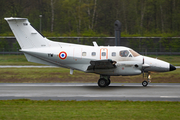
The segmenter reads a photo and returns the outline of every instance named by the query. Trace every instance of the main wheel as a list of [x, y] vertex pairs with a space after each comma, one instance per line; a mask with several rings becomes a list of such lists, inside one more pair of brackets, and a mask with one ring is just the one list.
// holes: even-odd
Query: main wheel
[[101, 87], [106, 87], [107, 85], [107, 80], [102, 78], [98, 80], [98, 86]]
[[149, 84], [148, 83], [147, 81], [143, 81], [142, 83], [143, 87], [145, 87]]

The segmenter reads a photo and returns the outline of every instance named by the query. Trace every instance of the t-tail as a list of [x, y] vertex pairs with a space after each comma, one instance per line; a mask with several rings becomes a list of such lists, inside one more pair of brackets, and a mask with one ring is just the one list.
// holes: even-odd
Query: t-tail
[[42, 47], [48, 47], [48, 46], [51, 41], [50, 41], [44, 37], [37, 31], [32, 27], [27, 18], [16, 18], [10, 17], [12, 18], [5, 18], [5, 19], [8, 23], [18, 42], [22, 50], [23, 49], [39, 48]]
[[[52, 66], [58, 66], [57, 64], [53, 62], [48, 60], [45, 53], [42, 52], [45, 51], [49, 51], [51, 47], [59, 47], [59, 43], [58, 45], [57, 42], [51, 41], [49, 40], [38, 32], [38, 31], [33, 28], [27, 18], [15, 18], [12, 17], [8, 18], [4, 18], [8, 23], [18, 42], [21, 48], [21, 50], [24, 54], [29, 62], [40, 63], [40, 64], [44, 64]], [[41, 56], [40, 54], [41, 52]], [[40, 48], [42, 49], [39, 49]]]

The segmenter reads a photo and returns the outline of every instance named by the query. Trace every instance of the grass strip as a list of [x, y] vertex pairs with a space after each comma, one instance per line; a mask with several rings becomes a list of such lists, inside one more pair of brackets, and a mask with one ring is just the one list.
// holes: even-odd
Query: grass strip
[[[91, 73], [86, 73], [79, 71], [74, 71], [74, 74], [70, 76], [69, 69], [61, 68], [3, 68], [1, 69], [0, 70], [0, 83], [55, 83], [72, 82], [70, 83], [77, 82], [83, 82], [95, 83], [98, 81], [99, 77], [99, 75]], [[153, 84], [154, 83], [180, 83], [180, 69], [178, 69], [175, 71], [160, 73], [152, 73], [151, 75]], [[143, 75], [139, 75], [135, 76], [111, 76], [111, 81], [116, 83], [140, 83], [143, 81], [142, 76]]]
[[27, 61], [25, 56], [23, 55], [0, 55], [0, 65], [41, 65], [43, 64], [39, 64], [30, 62]]
[[124, 120], [130, 119], [128, 120], [160, 120], [158, 119], [165, 120], [176, 120], [180, 119], [180, 113], [179, 115], [180, 107], [180, 102], [161, 102], [163, 101], [155, 102], [148, 102], [150, 101], [141, 102], [135, 101], [137, 102], [127, 101], [54, 101], [50, 100], [46, 101], [38, 101], [23, 99], [19, 99], [21, 100], [1, 100], [0, 103], [0, 120], [25, 119], [27, 120], [32, 119], [36, 120], [34, 119], [41, 120], [39, 119], [48, 120], [52, 119], [54, 120], [58, 119], [69, 120], [86, 120], [102, 120], [107, 119], [111, 120], [115, 120], [119, 119]]

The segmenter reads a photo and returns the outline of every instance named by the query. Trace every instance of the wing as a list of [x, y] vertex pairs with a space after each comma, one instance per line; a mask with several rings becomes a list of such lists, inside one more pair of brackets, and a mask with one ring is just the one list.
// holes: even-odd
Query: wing
[[92, 65], [88, 66], [88, 70], [102, 69], [108, 69], [115, 68], [116, 67], [115, 63], [116, 65], [116, 61], [112, 61], [111, 59], [105, 59], [107, 60], [103, 60], [91, 61], [90, 60], [90, 64]]

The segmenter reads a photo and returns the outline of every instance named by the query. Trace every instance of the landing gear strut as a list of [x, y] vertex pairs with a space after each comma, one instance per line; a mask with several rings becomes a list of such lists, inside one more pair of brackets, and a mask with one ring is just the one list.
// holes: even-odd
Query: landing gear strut
[[[151, 82], [150, 73], [148, 72], [147, 74], [146, 72], [147, 80], [144, 80], [142, 83], [143, 87], [146, 87], [148, 84], [149, 83]], [[146, 73], [143, 73], [143, 80], [144, 78], [145, 75], [144, 74]]]
[[110, 76], [108, 76], [100, 75], [100, 79], [98, 81], [98, 86], [101, 87], [105, 87], [110, 85], [111, 81], [110, 80]]

